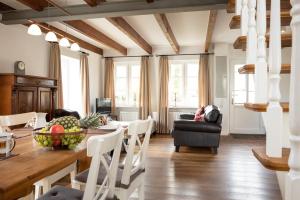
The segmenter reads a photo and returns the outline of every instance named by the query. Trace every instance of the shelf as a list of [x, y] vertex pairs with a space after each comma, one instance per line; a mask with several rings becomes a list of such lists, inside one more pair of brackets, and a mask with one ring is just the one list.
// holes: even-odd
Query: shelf
[[[230, 29], [240, 29], [241, 27], [241, 17], [238, 15], [234, 16], [233, 16], [229, 25]], [[281, 11], [281, 26], [290, 26], [291, 20], [290, 12], [283, 11], [282, 13]], [[271, 26], [270, 25], [270, 15], [267, 15], [267, 27]]]
[[[245, 103], [244, 106], [246, 109], [257, 112], [266, 112], [267, 110], [267, 108], [268, 104], [264, 104], [252, 103]], [[281, 105], [283, 109], [283, 112], [289, 112], [289, 103], [287, 102], [282, 102]]]
[[[249, 65], [245, 65], [238, 70], [240, 74], [255, 74], [255, 68], [254, 64], [247, 64]], [[290, 74], [291, 70], [291, 65], [289, 64], [282, 64], [281, 69], [281, 74]]]
[[[247, 42], [247, 36], [241, 36], [237, 38], [233, 45], [235, 49], [239, 49], [246, 50]], [[281, 43], [282, 48], [287, 47], [291, 47], [292, 43], [292, 35], [289, 33], [283, 33], [285, 34], [281, 34], [281, 41], [282, 45]], [[269, 46], [269, 35], [267, 35], [266, 38], [267, 46]]]
[[254, 155], [261, 164], [266, 168], [271, 170], [280, 171], [289, 171], [288, 160], [290, 152], [290, 149], [286, 148], [283, 148], [282, 151], [282, 157], [280, 158], [276, 158], [270, 157], [266, 155], [266, 149], [264, 148], [253, 148], [252, 151]]

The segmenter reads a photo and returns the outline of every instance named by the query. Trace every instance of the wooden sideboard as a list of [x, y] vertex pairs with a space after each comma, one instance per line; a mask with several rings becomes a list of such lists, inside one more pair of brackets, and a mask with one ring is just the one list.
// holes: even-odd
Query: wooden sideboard
[[0, 115], [6, 115], [22, 113], [29, 112], [42, 112], [49, 113], [48, 120], [52, 118], [53, 110], [57, 107], [56, 100], [57, 80], [43, 77], [23, 75], [7, 74], [0, 74]]

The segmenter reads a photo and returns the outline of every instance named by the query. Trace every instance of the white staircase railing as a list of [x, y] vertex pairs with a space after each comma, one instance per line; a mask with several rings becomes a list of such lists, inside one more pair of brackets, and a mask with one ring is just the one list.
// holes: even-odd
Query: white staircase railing
[[257, 49], [257, 39], [256, 20], [256, 0], [248, 0], [248, 14], [249, 12], [248, 19], [248, 25], [247, 44], [247, 50], [246, 54], [247, 58], [247, 64], [256, 64], [257, 54], [256, 55]]
[[300, 105], [300, 94], [299, 90], [300, 86], [300, 55], [299, 57], [300, 49], [300, 0], [291, 0], [292, 8], [291, 14], [292, 16], [291, 29], [292, 27], [292, 45], [291, 68], [290, 90], [289, 109], [289, 117], [290, 129], [291, 137], [290, 135], [291, 150], [288, 163], [290, 168], [289, 172], [286, 179], [286, 183], [285, 200], [298, 200], [300, 196]]
[[249, 13], [248, 8], [248, 0], [242, 0], [241, 15], [241, 35], [243, 36], [247, 36], [248, 32], [249, 19], [248, 18]]
[[266, 0], [257, 0], [257, 30], [258, 34], [257, 45], [257, 61], [255, 67], [255, 92], [256, 90], [255, 99], [255, 103], [267, 103], [268, 85], [268, 70], [266, 54], [266, 30], [267, 26], [266, 15]]
[[280, 0], [271, 0], [270, 35], [269, 60], [269, 104], [267, 108], [266, 119], [266, 128], [267, 132], [266, 147], [266, 152], [268, 156], [273, 157], [282, 157], [282, 148], [283, 114], [283, 110], [280, 104], [281, 95], [280, 92], [280, 83], [281, 61], [281, 31]]

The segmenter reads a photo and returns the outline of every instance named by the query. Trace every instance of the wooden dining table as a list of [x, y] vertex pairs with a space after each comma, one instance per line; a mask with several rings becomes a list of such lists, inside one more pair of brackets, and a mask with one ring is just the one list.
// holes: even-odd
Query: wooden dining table
[[16, 146], [12, 152], [15, 156], [4, 160], [0, 160], [0, 200], [14, 200], [26, 196], [32, 192], [34, 183], [44, 178], [57, 172], [75, 162], [78, 161], [79, 171], [86, 169], [89, 165], [89, 159], [86, 155], [86, 141], [91, 135], [96, 135], [106, 134], [110, 132], [97, 129], [88, 129], [86, 138], [73, 150], [54, 150], [47, 148], [43, 148], [38, 145], [33, 138], [31, 129], [19, 129], [13, 131], [16, 138]]

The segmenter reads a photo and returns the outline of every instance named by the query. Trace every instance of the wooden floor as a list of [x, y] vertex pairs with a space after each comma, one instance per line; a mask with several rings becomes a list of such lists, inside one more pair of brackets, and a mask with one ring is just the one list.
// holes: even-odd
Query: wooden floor
[[252, 147], [264, 146], [265, 142], [265, 138], [243, 137], [234, 137], [232, 136], [222, 137], [218, 155], [212, 155], [209, 149], [203, 149], [182, 147], [179, 153], [175, 153], [172, 138], [168, 136], [154, 136], [151, 140], [149, 148], [145, 187], [145, 199], [150, 200], [282, 200], [275, 172], [263, 168], [254, 157], [251, 152]]

